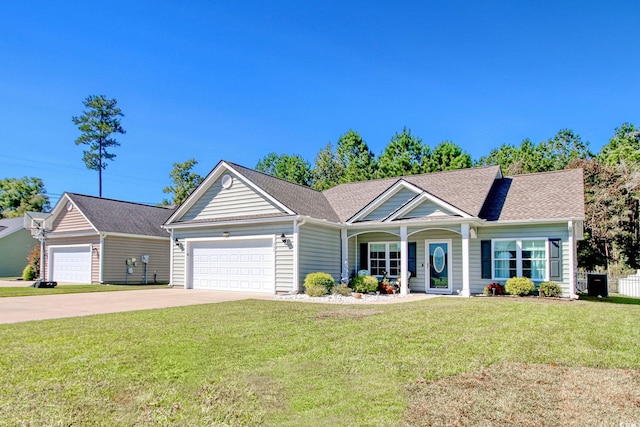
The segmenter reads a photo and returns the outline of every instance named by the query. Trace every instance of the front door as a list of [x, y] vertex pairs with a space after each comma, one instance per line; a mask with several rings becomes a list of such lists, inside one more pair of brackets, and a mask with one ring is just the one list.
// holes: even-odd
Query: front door
[[426, 269], [426, 289], [427, 293], [437, 293], [450, 294], [452, 291], [451, 264], [451, 241], [425, 241]]

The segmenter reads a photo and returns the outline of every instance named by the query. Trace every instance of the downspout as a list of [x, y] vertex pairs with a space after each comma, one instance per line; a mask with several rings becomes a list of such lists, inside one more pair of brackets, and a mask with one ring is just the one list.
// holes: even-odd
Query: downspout
[[[174, 246], [175, 248], [174, 239], [174, 234], [173, 229], [169, 230], [171, 231], [167, 230], [170, 234], [170, 271], [169, 282], [168, 287], [173, 287], [173, 283], [174, 257]], [[186, 270], [186, 266], [185, 264], [185, 268]]]
[[101, 233], [100, 238], [100, 247], [98, 257], [99, 255], [99, 282], [100, 284], [104, 284], [104, 251], [104, 247], [105, 235]]
[[[293, 247], [294, 253], [293, 255], [294, 259], [293, 272], [294, 276], [293, 285], [293, 293], [297, 293], [300, 291], [299, 274], [299, 245], [300, 241], [299, 236], [299, 227], [306, 223], [306, 218], [302, 218], [299, 216], [294, 219], [293, 224]], [[301, 219], [300, 223], [297, 221]]]
[[576, 290], [576, 273], [575, 269], [576, 261], [576, 251], [575, 232], [574, 221], [568, 221], [569, 241], [569, 248], [570, 252], [569, 261], [569, 267], [570, 275], [569, 279], [570, 289], [570, 299], [577, 299], [578, 297]]

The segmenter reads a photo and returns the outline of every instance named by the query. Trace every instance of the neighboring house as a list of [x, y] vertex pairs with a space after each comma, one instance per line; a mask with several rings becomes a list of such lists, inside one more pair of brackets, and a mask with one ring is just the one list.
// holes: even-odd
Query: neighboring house
[[161, 227], [173, 210], [163, 207], [159, 207], [70, 193], [64, 193], [56, 205], [46, 223], [49, 230], [46, 234], [45, 249], [45, 280], [64, 282], [87, 283], [167, 283], [169, 279], [169, 258], [170, 248], [169, 233]]
[[[552, 280], [561, 284], [565, 296], [575, 297], [576, 241], [582, 238], [584, 215], [584, 190], [582, 169], [503, 177], [498, 166], [468, 169], [342, 184], [323, 192], [295, 184], [222, 160], [165, 224], [172, 238], [171, 285], [188, 288], [238, 290], [274, 293], [303, 291], [304, 276], [313, 271], [324, 271], [345, 282], [364, 269], [376, 276], [405, 277], [411, 272], [410, 292], [471, 295], [481, 293], [488, 283], [505, 281], [511, 276], [529, 276], [536, 282]], [[401, 292], [409, 291], [404, 280]]]
[[39, 245], [38, 241], [33, 238], [29, 230], [24, 227], [24, 217], [18, 217], [16, 218], [0, 219], [0, 277], [15, 278], [21, 277], [24, 269], [28, 265], [27, 257], [35, 247]]

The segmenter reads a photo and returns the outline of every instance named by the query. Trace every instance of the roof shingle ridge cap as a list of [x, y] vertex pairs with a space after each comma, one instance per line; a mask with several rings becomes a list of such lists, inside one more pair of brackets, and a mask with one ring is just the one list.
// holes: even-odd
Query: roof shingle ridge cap
[[138, 202], [134, 202], [122, 200], [108, 198], [96, 196], [70, 192], [66, 192], [67, 195], [72, 196], [76, 196], [94, 199], [97, 200], [101, 200], [121, 203], [125, 203], [139, 206], [146, 207], [162, 209], [173, 209], [168, 206], [157, 206]]
[[322, 192], [311, 187], [281, 178], [274, 176], [258, 170], [254, 169], [232, 162], [228, 161], [223, 162], [227, 164], [233, 166], [242, 168], [267, 177], [273, 179], [277, 180], [293, 185], [316, 192], [321, 194]]
[[581, 171], [582, 173], [583, 169], [581, 168], [567, 168], [565, 169], [559, 169], [548, 171], [532, 172], [520, 174], [508, 175], [503, 176], [503, 178], [510, 178], [523, 177], [539, 175], [544, 175], [558, 173], [566, 173], [574, 171]]

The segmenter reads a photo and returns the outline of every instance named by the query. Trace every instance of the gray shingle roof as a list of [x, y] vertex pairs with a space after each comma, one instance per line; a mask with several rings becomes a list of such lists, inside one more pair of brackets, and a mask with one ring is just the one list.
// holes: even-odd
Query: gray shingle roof
[[161, 226], [175, 210], [173, 209], [146, 205], [71, 193], [65, 193], [96, 228], [99, 232], [131, 234], [148, 236], [169, 237], [168, 233]]
[[24, 228], [23, 224], [24, 224], [24, 217], [18, 217], [16, 218], [12, 218], [0, 219], [0, 239]]
[[323, 193], [308, 187], [290, 182], [282, 179], [229, 162], [224, 162], [231, 166], [252, 182], [292, 211], [298, 214], [313, 217], [311, 218], [322, 219], [334, 222], [339, 222], [340, 220], [333, 208]]
[[518, 175], [501, 179], [496, 181], [488, 197], [480, 216], [489, 221], [507, 220], [554, 219], [584, 218], [585, 213], [584, 198], [584, 185], [582, 169], [571, 169], [550, 172]]
[[342, 221], [346, 221], [354, 215], [400, 179], [404, 180], [435, 196], [472, 216], [478, 216], [485, 200], [499, 171], [498, 165], [489, 167], [464, 169], [459, 170], [381, 179], [343, 184], [327, 190], [323, 193], [334, 208]]

